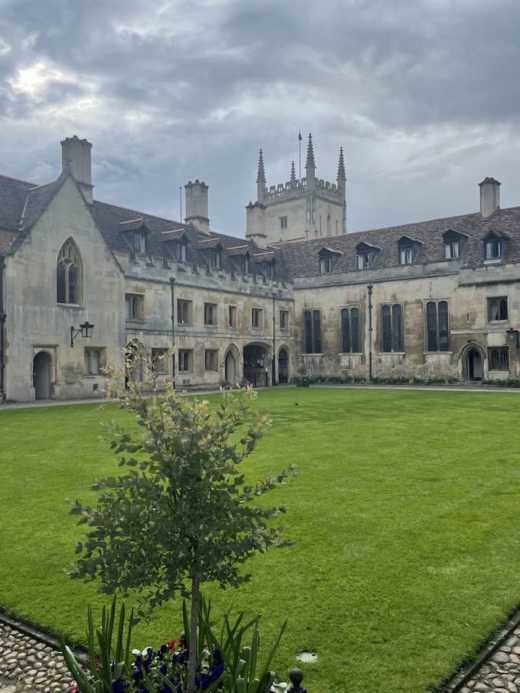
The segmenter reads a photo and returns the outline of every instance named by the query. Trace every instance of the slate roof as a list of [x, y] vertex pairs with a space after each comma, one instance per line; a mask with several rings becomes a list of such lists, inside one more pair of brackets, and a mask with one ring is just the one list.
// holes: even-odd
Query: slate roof
[[[266, 251], [248, 240], [213, 232], [208, 236], [200, 232], [190, 223], [185, 224], [131, 209], [95, 200], [91, 208], [95, 220], [109, 248], [116, 252], [130, 252], [124, 237], [125, 231], [142, 229], [147, 231], [147, 253], [154, 256], [165, 256], [165, 243], [183, 236], [187, 238], [187, 263], [205, 266], [205, 251], [220, 245], [223, 250], [221, 261], [222, 270], [236, 271], [232, 256], [250, 251], [255, 260], [249, 270], [262, 276], [255, 266], [261, 260], [272, 259], [275, 263], [275, 277], [286, 281], [319, 275], [319, 252], [328, 249], [339, 254], [332, 274], [356, 271], [357, 246], [371, 246], [375, 249], [373, 269], [399, 266], [398, 243], [405, 236], [417, 242], [417, 252], [414, 264], [450, 262], [444, 259], [444, 234], [449, 231], [461, 234], [462, 256], [455, 266], [478, 267], [484, 264], [484, 240], [491, 231], [505, 240], [504, 263], [520, 263], [520, 206], [499, 210], [486, 220], [476, 213], [331, 237], [274, 243]], [[0, 176], [0, 253], [13, 252], [61, 186], [70, 173], [66, 171], [53, 183], [40, 186], [26, 181]], [[358, 270], [368, 274], [372, 270]]]

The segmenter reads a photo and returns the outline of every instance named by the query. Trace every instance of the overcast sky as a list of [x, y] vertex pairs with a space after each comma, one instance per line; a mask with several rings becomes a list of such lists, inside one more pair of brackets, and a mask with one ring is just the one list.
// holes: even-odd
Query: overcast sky
[[179, 186], [196, 177], [208, 182], [212, 229], [241, 236], [245, 230], [245, 205], [255, 198], [258, 148], [264, 148], [268, 186], [289, 180], [291, 159], [298, 159], [298, 130], [313, 134], [318, 177], [335, 181], [339, 147], [344, 146], [347, 172], [348, 228], [352, 231], [476, 211], [478, 207], [478, 182], [488, 174], [502, 181], [502, 207], [520, 204], [520, 0], [178, 0], [0, 0], [0, 173], [43, 183], [58, 177], [61, 164], [60, 139], [76, 134], [93, 142], [93, 169], [96, 198], [179, 219]]

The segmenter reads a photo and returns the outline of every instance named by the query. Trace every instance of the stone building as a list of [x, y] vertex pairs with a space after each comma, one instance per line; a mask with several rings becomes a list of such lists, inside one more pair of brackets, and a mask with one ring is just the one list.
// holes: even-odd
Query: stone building
[[[306, 182], [280, 191], [279, 199], [267, 199], [262, 155], [259, 164], [258, 202], [247, 207], [247, 234], [245, 239], [213, 232], [210, 228], [207, 185], [197, 180], [186, 185], [186, 219], [181, 223], [99, 201], [93, 197], [90, 142], [73, 137], [62, 141], [62, 172], [57, 180], [44, 186], [0, 176], [0, 401], [98, 397], [104, 385], [103, 366], [123, 364], [123, 350], [139, 336], [145, 343], [152, 362], [182, 388], [209, 388], [249, 381], [258, 385], [288, 382], [301, 366], [315, 375], [370, 377], [431, 377], [470, 380], [520, 377], [518, 326], [520, 315], [520, 208], [499, 209], [500, 182], [488, 177], [480, 185], [480, 210], [467, 215], [351, 234], [340, 232], [317, 234], [316, 217], [308, 216], [309, 181], [315, 154], [309, 139]], [[313, 182], [317, 210], [329, 200], [333, 219], [345, 220], [345, 168], [341, 152], [337, 186]], [[175, 345], [175, 358], [163, 363], [158, 357]], [[287, 234], [280, 234], [279, 217], [288, 216]], [[255, 213], [264, 219], [257, 227], [251, 220]], [[140, 377], [133, 367], [127, 377]]]

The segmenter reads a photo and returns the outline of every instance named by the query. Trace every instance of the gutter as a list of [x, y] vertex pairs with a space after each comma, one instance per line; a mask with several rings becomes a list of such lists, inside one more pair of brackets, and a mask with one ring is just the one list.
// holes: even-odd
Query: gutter
[[6, 318], [5, 309], [5, 292], [4, 288], [5, 266], [5, 256], [0, 254], [0, 404], [4, 404], [6, 399], [5, 390], [5, 322]]

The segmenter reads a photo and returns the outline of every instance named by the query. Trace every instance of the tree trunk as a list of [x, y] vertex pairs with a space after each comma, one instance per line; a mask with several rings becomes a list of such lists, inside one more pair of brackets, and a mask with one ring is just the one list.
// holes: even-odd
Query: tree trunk
[[192, 584], [191, 610], [190, 629], [189, 656], [187, 693], [196, 693], [196, 669], [198, 653], [197, 650], [197, 632], [200, 597], [200, 583], [198, 577], [192, 577]]

